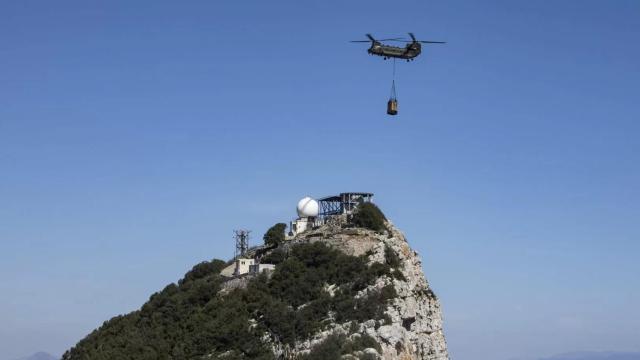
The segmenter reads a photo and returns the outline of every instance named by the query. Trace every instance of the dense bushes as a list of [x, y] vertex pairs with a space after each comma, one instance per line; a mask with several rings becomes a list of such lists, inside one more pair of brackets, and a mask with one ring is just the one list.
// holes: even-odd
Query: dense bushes
[[265, 360], [272, 358], [272, 354], [260, 340], [260, 334], [247, 326], [250, 316], [246, 304], [241, 301], [241, 294], [233, 293], [225, 297], [216, 296], [224, 279], [218, 274], [224, 262], [217, 260], [207, 263], [198, 264], [179, 281], [179, 285], [171, 284], [160, 292], [152, 295], [147, 303], [139, 310], [124, 316], [118, 316], [108, 321], [63, 355], [63, 359], [100, 360], [147, 360], [182, 360], [198, 358], [206, 354], [218, 354], [229, 351], [248, 358]]
[[354, 225], [360, 227], [366, 228], [377, 232], [381, 232], [386, 230], [386, 218], [382, 212], [375, 204], [367, 202], [368, 203], [363, 203], [358, 206], [356, 211], [351, 220]]
[[[342, 355], [349, 354], [369, 348], [376, 349], [379, 353], [381, 349], [380, 345], [371, 337], [365, 334], [349, 339], [344, 335], [337, 335], [335, 334], [330, 336], [325, 340], [313, 348], [309, 354], [300, 357], [301, 360], [317, 360], [340, 359]], [[374, 355], [363, 354], [358, 358], [362, 360], [376, 359], [378, 358]]]
[[287, 225], [283, 223], [277, 223], [267, 230], [263, 237], [264, 244], [270, 247], [275, 247], [282, 243], [285, 239], [285, 232]]
[[192, 281], [211, 275], [219, 273], [226, 265], [225, 261], [220, 260], [216, 259], [210, 262], [203, 262], [193, 267], [191, 271], [187, 272], [181, 282], [185, 282]]
[[[394, 288], [389, 286], [356, 298], [357, 294], [375, 281], [381, 275], [392, 275], [391, 265], [378, 263], [368, 266], [365, 258], [349, 256], [320, 242], [293, 246], [288, 254], [279, 252], [280, 261], [271, 277], [261, 275], [251, 280], [246, 289], [237, 289], [224, 296], [217, 295], [224, 280], [219, 273], [225, 263], [218, 260], [197, 265], [177, 284], [171, 284], [160, 292], [153, 295], [139, 311], [112, 319], [81, 341], [63, 356], [63, 360], [158, 359], [174, 360], [198, 359], [210, 354], [213, 359], [224, 353], [224, 359], [272, 359], [273, 355], [261, 339], [265, 333], [278, 342], [289, 344], [306, 339], [323, 328], [330, 321], [346, 322], [351, 321], [361, 322], [370, 319], [383, 319], [387, 301], [396, 296]], [[341, 353], [363, 346], [339, 338], [337, 351]], [[329, 284], [335, 285], [334, 296], [330, 296], [324, 289]], [[332, 357], [308, 357], [312, 359]]]
[[264, 263], [277, 265], [281, 263], [285, 260], [286, 256], [286, 254], [284, 250], [280, 248], [279, 248], [272, 251], [265, 255], [261, 258], [261, 262]]

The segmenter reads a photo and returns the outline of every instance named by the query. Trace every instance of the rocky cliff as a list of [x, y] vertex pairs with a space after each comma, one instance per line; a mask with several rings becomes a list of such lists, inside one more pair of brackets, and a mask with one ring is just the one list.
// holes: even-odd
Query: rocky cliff
[[391, 222], [387, 222], [387, 232], [380, 234], [370, 230], [361, 228], [351, 228], [343, 229], [340, 224], [328, 225], [301, 234], [286, 246], [294, 246], [301, 243], [323, 242], [349, 255], [366, 257], [369, 264], [384, 263], [390, 250], [397, 257], [398, 263], [395, 269], [403, 275], [389, 276], [385, 275], [377, 278], [375, 282], [359, 292], [358, 296], [362, 296], [373, 291], [382, 289], [386, 286], [393, 286], [397, 295], [387, 304], [384, 319], [370, 319], [357, 325], [358, 329], [354, 331], [350, 323], [334, 324], [328, 329], [299, 344], [295, 349], [305, 352], [326, 340], [331, 334], [340, 333], [347, 335], [352, 334], [367, 334], [377, 341], [381, 349], [380, 359], [417, 359], [440, 360], [449, 359], [443, 329], [443, 325], [440, 302], [430, 287], [423, 272], [421, 258], [409, 245], [404, 235]]

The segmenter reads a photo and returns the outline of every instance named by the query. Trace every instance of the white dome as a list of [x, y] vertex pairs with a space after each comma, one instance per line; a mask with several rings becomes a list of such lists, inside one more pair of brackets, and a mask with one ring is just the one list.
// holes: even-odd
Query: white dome
[[314, 217], [318, 216], [319, 210], [319, 205], [317, 201], [309, 197], [305, 197], [298, 202], [297, 207], [297, 213], [299, 217]]

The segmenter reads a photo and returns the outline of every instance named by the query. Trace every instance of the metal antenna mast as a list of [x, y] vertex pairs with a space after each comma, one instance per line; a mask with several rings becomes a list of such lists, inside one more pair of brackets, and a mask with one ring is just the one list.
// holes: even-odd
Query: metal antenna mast
[[234, 236], [236, 243], [234, 258], [244, 257], [249, 249], [249, 240], [250, 230], [234, 230]]

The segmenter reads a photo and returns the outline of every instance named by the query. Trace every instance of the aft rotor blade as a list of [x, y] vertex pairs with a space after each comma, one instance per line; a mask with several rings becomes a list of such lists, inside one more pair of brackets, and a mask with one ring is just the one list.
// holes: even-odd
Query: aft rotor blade
[[418, 40], [414, 41], [410, 40], [394, 40], [392, 41], [397, 41], [402, 42], [409, 43], [420, 42], [418, 43], [436, 44], [444, 44], [447, 42], [435, 41], [422, 41]]

